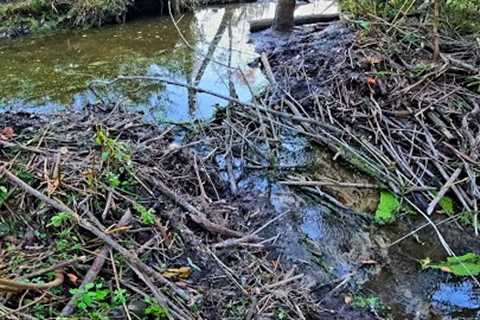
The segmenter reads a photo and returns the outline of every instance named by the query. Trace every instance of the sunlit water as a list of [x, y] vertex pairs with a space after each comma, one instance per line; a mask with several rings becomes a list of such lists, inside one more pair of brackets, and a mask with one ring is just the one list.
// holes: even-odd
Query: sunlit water
[[[121, 75], [151, 75], [178, 81], [226, 95], [237, 95], [242, 101], [247, 101], [267, 83], [260, 70], [246, 65], [257, 57], [253, 44], [249, 43], [249, 20], [273, 17], [276, 4], [267, 2], [246, 4], [202, 9], [179, 18], [178, 24], [182, 38], [169, 17], [159, 17], [134, 21], [126, 24], [85, 31], [67, 31], [48, 36], [34, 38], [30, 37], [11, 41], [0, 41], [0, 109], [47, 111], [69, 108], [79, 109], [98, 100], [98, 96], [115, 101], [121, 101], [132, 108], [144, 111], [149, 118], [158, 121], [188, 121], [192, 119], [209, 119], [218, 106], [224, 106], [227, 102], [207, 94], [196, 94], [183, 87], [169, 85], [125, 83], [119, 85], [99, 88], [94, 92], [88, 89], [88, 82], [100, 79], [109, 80]], [[336, 12], [336, 6], [329, 1], [318, 1], [312, 4], [300, 5], [296, 11], [297, 15], [325, 12]]]

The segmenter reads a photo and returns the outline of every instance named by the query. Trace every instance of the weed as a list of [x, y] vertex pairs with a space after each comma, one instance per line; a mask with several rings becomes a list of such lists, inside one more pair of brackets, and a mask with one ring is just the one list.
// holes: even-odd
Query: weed
[[169, 315], [168, 310], [164, 308], [154, 301], [153, 299], [147, 298], [145, 301], [147, 305], [147, 309], [146, 307], [145, 312], [146, 315], [150, 315], [160, 320], [161, 319], [168, 319]]
[[140, 219], [142, 223], [147, 225], [151, 225], [155, 224], [155, 216], [154, 212], [155, 212], [153, 208], [147, 209], [143, 206], [139, 204], [135, 204], [134, 207], [135, 211], [140, 215]]
[[112, 138], [107, 134], [109, 133], [104, 130], [100, 128], [97, 131], [95, 139], [96, 144], [102, 147], [102, 160], [107, 161], [116, 161], [118, 165], [122, 165], [131, 166], [131, 156], [127, 145]]
[[447, 272], [461, 277], [466, 276], [476, 276], [480, 274], [480, 256], [474, 253], [470, 252], [461, 256], [453, 257], [448, 257], [445, 261], [437, 263], [433, 263], [429, 257], [420, 261], [422, 269], [432, 268], [433, 269], [438, 269], [444, 272]]
[[127, 302], [127, 292], [125, 289], [119, 288], [120, 289], [116, 289], [113, 293], [113, 298], [112, 300], [115, 305], [121, 305]]
[[106, 178], [109, 186], [113, 188], [116, 188], [120, 186], [121, 184], [120, 175], [114, 173], [109, 171], [109, 172], [106, 173]]
[[69, 212], [60, 212], [56, 214], [50, 219], [50, 223], [46, 227], [51, 226], [58, 228], [64, 225], [72, 219], [72, 214]]
[[395, 220], [395, 216], [397, 212], [400, 208], [400, 203], [397, 197], [393, 193], [386, 191], [381, 191], [380, 198], [380, 202], [377, 209], [375, 213], [375, 221], [378, 223], [390, 223]]
[[378, 315], [382, 315], [382, 319], [391, 319], [387, 316], [389, 309], [387, 306], [382, 303], [379, 297], [372, 295], [365, 296], [363, 295], [355, 295], [353, 297], [352, 306], [356, 308], [372, 311], [371, 312]]
[[1, 205], [7, 200], [8, 196], [8, 190], [5, 186], [1, 185], [0, 186], [0, 205]]
[[109, 294], [109, 289], [103, 289], [102, 283], [88, 283], [82, 288], [76, 288], [69, 291], [72, 295], [78, 295], [79, 298], [76, 302], [76, 306], [83, 311], [87, 311], [87, 309], [92, 308], [98, 307], [101, 303], [105, 301], [105, 300]]
[[281, 308], [279, 309], [275, 312], [275, 319], [280, 320], [287, 320], [288, 318], [288, 312]]

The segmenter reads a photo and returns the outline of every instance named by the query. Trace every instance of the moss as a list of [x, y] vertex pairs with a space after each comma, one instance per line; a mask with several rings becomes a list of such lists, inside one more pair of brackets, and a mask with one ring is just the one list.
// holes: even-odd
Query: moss
[[387, 191], [381, 191], [380, 198], [380, 202], [375, 213], [375, 221], [378, 223], [390, 223], [395, 220], [395, 216], [397, 212], [401, 207], [400, 202], [396, 196], [392, 193]]

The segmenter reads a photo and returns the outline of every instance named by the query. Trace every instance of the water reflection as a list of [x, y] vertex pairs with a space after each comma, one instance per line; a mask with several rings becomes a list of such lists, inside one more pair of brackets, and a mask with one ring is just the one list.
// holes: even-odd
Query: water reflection
[[[182, 16], [177, 23], [184, 39], [179, 35], [169, 17], [158, 17], [95, 30], [65, 32], [42, 38], [25, 38], [13, 41], [0, 42], [0, 104], [12, 109], [27, 108], [43, 111], [59, 109], [66, 105], [79, 109], [96, 100], [94, 93], [87, 89], [87, 82], [96, 79], [111, 79], [119, 75], [134, 75], [145, 74], [159, 76], [179, 81], [227, 95], [236, 95], [242, 100], [250, 100], [252, 91], [259, 90], [266, 82], [259, 70], [247, 66], [256, 56], [253, 45], [249, 43], [249, 20], [273, 17], [275, 3], [255, 3], [202, 9], [193, 14]], [[134, 109], [143, 110], [151, 118], [157, 121], [187, 121], [193, 118], [204, 119], [211, 117], [216, 107], [225, 105], [225, 101], [205, 94], [197, 94], [182, 87], [154, 85], [122, 84], [108, 91], [106, 96], [115, 100], [122, 99]], [[296, 14], [310, 14], [314, 12], [332, 12], [337, 9], [328, 0], [297, 7]], [[233, 66], [233, 70], [224, 66]]]

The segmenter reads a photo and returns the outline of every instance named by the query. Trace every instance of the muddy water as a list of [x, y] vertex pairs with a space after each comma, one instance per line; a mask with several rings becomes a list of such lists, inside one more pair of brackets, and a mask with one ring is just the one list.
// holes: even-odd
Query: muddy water
[[[97, 79], [112, 79], [119, 75], [154, 75], [188, 83], [226, 95], [232, 92], [242, 100], [248, 100], [267, 83], [260, 70], [246, 66], [257, 56], [249, 38], [249, 20], [273, 17], [275, 4], [268, 2], [202, 9], [179, 18], [178, 25], [184, 39], [179, 34], [169, 17], [160, 17], [138, 20], [126, 24], [86, 31], [70, 31], [38, 38], [28, 38], [0, 42], [0, 104], [13, 109], [25, 108], [47, 111], [62, 109], [73, 104], [74, 108], [79, 109], [96, 100], [95, 94], [86, 88], [89, 81]], [[206, 119], [212, 116], [217, 105], [226, 105], [224, 101], [205, 94], [195, 95], [184, 88], [172, 86], [135, 85], [130, 84], [108, 88], [108, 95], [116, 101], [120, 98], [127, 104], [146, 113], [152, 120], [185, 121], [193, 119]], [[331, 12], [337, 10], [330, 1], [318, 1], [313, 4], [299, 6], [296, 15], [309, 14], [313, 12]], [[225, 64], [241, 70], [229, 70]]]

